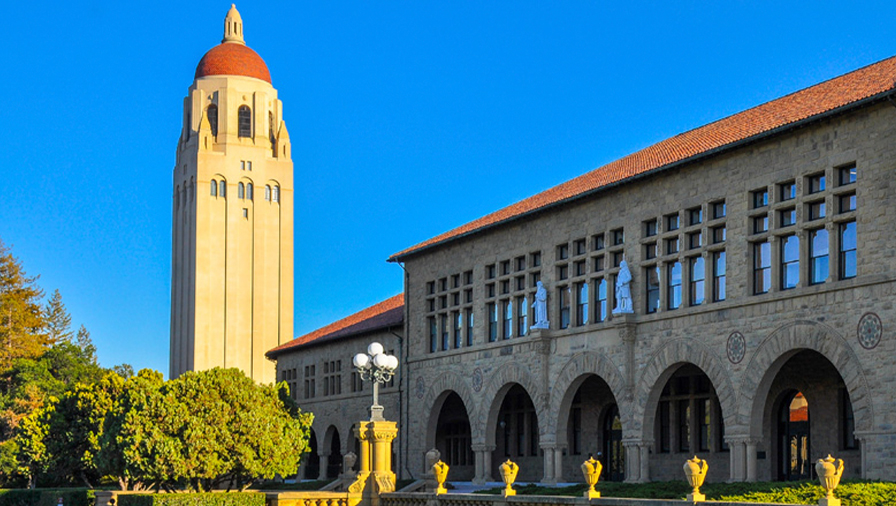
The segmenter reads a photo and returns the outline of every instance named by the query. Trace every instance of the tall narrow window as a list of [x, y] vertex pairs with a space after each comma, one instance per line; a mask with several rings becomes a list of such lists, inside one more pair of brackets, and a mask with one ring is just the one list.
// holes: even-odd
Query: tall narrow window
[[216, 104], [210, 104], [207, 108], [207, 117], [210, 125], [211, 131], [213, 136], [217, 136], [218, 130], [218, 109]]
[[829, 250], [828, 233], [825, 228], [814, 230], [809, 232], [809, 243], [810, 249], [809, 254], [810, 260], [809, 267], [810, 271], [809, 275], [810, 283], [815, 284], [824, 283], [828, 277], [829, 271]]
[[563, 329], [568, 328], [570, 321], [570, 288], [565, 286], [558, 289], [559, 308], [560, 318], [560, 328]]
[[857, 273], [857, 244], [856, 221], [840, 224], [840, 279], [845, 279], [855, 277]]
[[454, 312], [453, 317], [455, 324], [454, 329], [453, 344], [455, 349], [461, 348], [463, 339], [463, 322], [462, 313], [458, 312]]
[[249, 107], [245, 105], [241, 105], [238, 110], [238, 137], [251, 137], [251, 111]]
[[254, 200], [254, 188], [252, 183], [247, 183], [246, 190], [246, 197], [249, 201]]
[[474, 325], [473, 314], [472, 309], [467, 309], [465, 312], [467, 325], [466, 330], [466, 346], [472, 346], [473, 342], [473, 331]]
[[488, 318], [489, 342], [493, 342], [497, 340], [498, 315], [497, 313], [498, 309], [496, 303], [489, 303], [487, 306]]
[[440, 318], [441, 345], [441, 350], [445, 351], [449, 349], [450, 345], [450, 342], [448, 326], [448, 316], [443, 314]]
[[770, 243], [766, 241], [753, 244], [753, 261], [754, 265], [753, 270], [753, 293], [756, 294], [768, 293], [771, 283], [771, 256]]
[[607, 316], [607, 279], [601, 278], [597, 286], [597, 298], [595, 320], [599, 322], [605, 321]]
[[507, 300], [503, 302], [503, 324], [502, 335], [503, 339], [510, 339], [513, 335], [513, 327], [512, 323], [513, 319], [513, 305], [511, 300]]
[[271, 187], [270, 185], [266, 185], [265, 188], [265, 197], [264, 197], [266, 201], [270, 201], [271, 199]]
[[244, 199], [245, 197], [245, 187], [244, 183], [240, 182], [239, 184], [238, 182], [238, 199]]
[[646, 286], [646, 300], [647, 302], [646, 313], [654, 313], [659, 309], [660, 303], [660, 286], [659, 282], [660, 276], [659, 266], [655, 266], [647, 269], [645, 274], [647, 279]]
[[584, 282], [577, 284], [577, 300], [576, 325], [581, 326], [588, 323], [588, 296], [589, 298], [588, 289], [588, 284]]
[[219, 182], [218, 195], [221, 197], [226, 197], [226, 184], [223, 180]]
[[280, 190], [279, 186], [274, 186], [273, 189], [272, 198], [273, 202], [279, 202], [280, 200]]
[[709, 399], [696, 399], [697, 408], [698, 428], [698, 450], [702, 452], [709, 451], [711, 439], [712, 417], [712, 401]]
[[437, 325], [435, 317], [429, 317], [430, 337], [430, 352], [436, 352], [438, 349], [438, 342]]
[[725, 251], [713, 252], [713, 301], [723, 301], [726, 297], [726, 255]]
[[210, 195], [213, 196], [217, 196], [218, 184], [216, 180], [212, 179], [210, 183]]
[[517, 335], [521, 337], [527, 335], [528, 329], [528, 309], [529, 309], [527, 297], [523, 297], [518, 299], [518, 328]]
[[682, 268], [681, 263], [676, 261], [668, 265], [667, 269], [668, 293], [668, 303], [667, 308], [671, 310], [679, 308], [681, 303]]
[[691, 441], [690, 420], [691, 416], [690, 401], [688, 400], [680, 400], [678, 403], [678, 420], [679, 452], [690, 452]]
[[796, 287], [799, 281], [799, 239], [797, 235], [782, 236], [781, 247], [781, 289], [790, 289]]
[[701, 257], [695, 257], [690, 260], [690, 288], [689, 293], [690, 301], [690, 305], [698, 305], [703, 304], [705, 288], [704, 290], [705, 276], [704, 259]]

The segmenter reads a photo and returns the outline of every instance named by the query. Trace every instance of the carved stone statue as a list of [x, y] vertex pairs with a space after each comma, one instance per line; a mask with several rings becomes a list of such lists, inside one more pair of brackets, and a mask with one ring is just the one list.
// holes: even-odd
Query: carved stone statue
[[540, 280], [538, 281], [535, 296], [535, 300], [532, 305], [534, 309], [534, 323], [531, 327], [531, 329], [549, 329], [549, 324], [547, 310], [547, 291]]
[[627, 266], [627, 262], [623, 259], [620, 265], [620, 269], [617, 275], [615, 286], [616, 307], [612, 311], [613, 314], [628, 313], [633, 313], [633, 309], [630, 286], [632, 279], [631, 273]]

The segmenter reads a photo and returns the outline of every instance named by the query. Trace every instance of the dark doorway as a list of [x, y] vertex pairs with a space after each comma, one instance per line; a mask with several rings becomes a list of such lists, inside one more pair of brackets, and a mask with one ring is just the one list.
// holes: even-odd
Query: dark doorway
[[785, 394], [780, 406], [778, 419], [779, 447], [780, 464], [779, 469], [779, 479], [783, 481], [791, 481], [812, 479], [812, 465], [809, 458], [810, 450], [809, 409], [808, 403], [802, 393], [798, 391], [792, 391]]
[[314, 430], [311, 429], [308, 445], [309, 450], [305, 457], [305, 464], [304, 479], [313, 480], [317, 480], [320, 475], [320, 459], [318, 451], [318, 442]]
[[338, 430], [333, 427], [330, 439], [330, 454], [328, 459], [327, 472], [327, 478], [337, 478], [341, 471], [342, 463], [341, 443]]
[[625, 476], [624, 472], [625, 466], [625, 460], [624, 449], [622, 445], [622, 424], [620, 419], [618, 405], [612, 404], [608, 409], [604, 418], [603, 435], [604, 445], [602, 459], [603, 470], [601, 479], [608, 481], [623, 481]]

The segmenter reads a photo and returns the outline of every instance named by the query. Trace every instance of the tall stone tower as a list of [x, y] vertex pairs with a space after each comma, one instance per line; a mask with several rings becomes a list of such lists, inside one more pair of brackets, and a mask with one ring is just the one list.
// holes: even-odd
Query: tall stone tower
[[244, 43], [242, 17], [233, 5], [226, 15], [223, 41], [202, 56], [183, 106], [183, 130], [179, 140], [173, 177], [173, 215], [170, 377], [175, 378], [186, 371], [236, 366], [258, 382], [273, 382], [276, 367], [263, 356], [265, 352], [293, 338], [293, 170], [290, 141], [282, 115], [282, 106], [264, 60]]

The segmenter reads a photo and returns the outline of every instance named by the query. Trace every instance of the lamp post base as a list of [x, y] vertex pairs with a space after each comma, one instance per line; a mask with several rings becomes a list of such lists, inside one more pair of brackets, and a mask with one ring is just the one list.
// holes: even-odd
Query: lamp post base
[[370, 408], [370, 421], [385, 421], [385, 418], [383, 417], [384, 407], [379, 405], [372, 405]]

